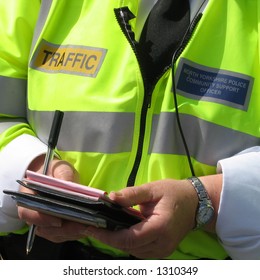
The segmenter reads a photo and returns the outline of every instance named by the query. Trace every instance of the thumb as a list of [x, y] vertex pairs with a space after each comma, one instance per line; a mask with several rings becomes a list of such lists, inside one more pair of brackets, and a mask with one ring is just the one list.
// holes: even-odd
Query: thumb
[[56, 159], [51, 162], [51, 172], [53, 177], [67, 181], [78, 182], [79, 182], [79, 175], [75, 168], [69, 163], [65, 161]]
[[116, 202], [125, 207], [133, 207], [131, 206], [143, 204], [147, 202], [151, 202], [155, 200], [153, 193], [153, 189], [146, 185], [141, 185], [143, 186], [133, 187], [128, 187], [117, 192], [111, 192], [109, 196], [111, 200], [115, 201]]

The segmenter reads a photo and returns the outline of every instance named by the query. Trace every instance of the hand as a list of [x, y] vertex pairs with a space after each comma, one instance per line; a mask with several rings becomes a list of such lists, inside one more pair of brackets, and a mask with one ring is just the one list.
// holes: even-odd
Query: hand
[[115, 193], [110, 193], [110, 198], [122, 205], [126, 207], [136, 205], [140, 205], [140, 211], [147, 219], [129, 228], [117, 231], [111, 231], [83, 225], [78, 223], [63, 220], [36, 212], [25, 209], [20, 209], [21, 218], [25, 219], [29, 223], [37, 224], [37, 235], [54, 242], [62, 242], [70, 240], [76, 240], [88, 236], [93, 237], [111, 246], [122, 250], [140, 259], [151, 258], [163, 258], [171, 254], [176, 248], [180, 242], [194, 226], [195, 220], [195, 214], [198, 201], [197, 195], [193, 187], [187, 180], [180, 181], [170, 180], [157, 181], [140, 186], [127, 188]]
[[[198, 202], [198, 197], [191, 183], [186, 180], [176, 180], [169, 179], [148, 183], [141, 186], [125, 188], [119, 192], [111, 193], [110, 196], [111, 199], [126, 207], [139, 205], [145, 220], [127, 229], [120, 230], [115, 232], [97, 228], [63, 220], [36, 212], [24, 209], [19, 209], [20, 217], [29, 223], [37, 225], [36, 234], [53, 242], [62, 242], [70, 240], [75, 240], [89, 236], [97, 239], [106, 244], [124, 251], [140, 259], [149, 259], [154, 258], [158, 259], [167, 257], [174, 251], [182, 240], [195, 225], [195, 215]], [[218, 209], [219, 196], [221, 189], [222, 178], [219, 174], [203, 177], [203, 183], [206, 183], [207, 191], [212, 199], [216, 210]], [[211, 224], [207, 225], [207, 230], [214, 231], [216, 216]], [[71, 173], [63, 172], [59, 173], [54, 171], [54, 175]], [[59, 163], [57, 167], [62, 168], [64, 163]]]
[[[33, 224], [37, 226], [36, 234], [40, 236], [39, 231], [41, 227], [52, 228], [52, 227], [62, 229], [68, 226], [71, 230], [71, 234], [70, 237], [67, 230], [66, 240], [73, 240], [77, 239], [83, 235], [77, 235], [79, 231], [86, 227], [82, 226], [84, 225], [65, 221], [59, 218], [48, 215], [22, 207], [18, 207], [18, 213], [19, 217], [23, 220], [29, 225]], [[54, 159], [50, 164], [47, 175], [50, 176], [68, 181], [79, 182], [79, 175], [75, 169], [68, 162], [56, 159]], [[34, 160], [31, 164], [28, 169], [37, 172], [42, 173], [43, 169], [44, 156], [40, 156]], [[29, 193], [33, 193], [33, 191], [21, 186], [20, 191]], [[63, 234], [61, 238], [57, 237], [52, 241], [59, 242], [64, 241]], [[51, 240], [51, 238], [48, 239]]]
[[141, 259], [152, 258], [165, 258], [173, 252], [181, 241], [195, 225], [195, 214], [198, 202], [197, 195], [192, 185], [186, 180], [179, 181], [170, 179], [150, 183], [137, 187], [126, 188], [119, 192], [110, 194], [110, 198], [127, 207], [139, 204], [141, 212], [147, 219], [130, 228], [114, 232], [106, 230], [90, 227], [85, 232], [86, 235], [91, 236], [113, 247], [123, 250], [136, 257]]

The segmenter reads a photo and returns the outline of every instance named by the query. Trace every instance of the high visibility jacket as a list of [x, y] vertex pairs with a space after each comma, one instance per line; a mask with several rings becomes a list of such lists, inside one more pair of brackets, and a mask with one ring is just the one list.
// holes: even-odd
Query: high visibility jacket
[[[258, 0], [206, 0], [204, 10], [199, 10], [190, 26], [180, 47], [173, 55], [172, 62], [149, 91], [142, 74], [134, 34], [139, 1], [125, 0], [102, 0], [102, 9], [99, 1], [81, 1], [35, 0], [28, 6], [27, 0], [10, 0], [3, 5], [9, 7], [9, 14], [0, 15], [6, 25], [4, 30], [0, 30], [1, 38], [0, 54], [1, 96], [9, 93], [9, 104], [0, 104], [1, 117], [23, 117], [27, 115], [29, 125], [24, 123], [6, 123], [0, 141], [1, 148], [22, 133], [34, 134], [46, 143], [54, 110], [63, 110], [65, 114], [58, 145], [58, 151], [62, 159], [71, 162], [80, 174], [82, 184], [109, 191], [121, 189], [129, 185], [138, 185], [146, 182], [168, 178], [182, 179], [192, 175], [188, 159], [189, 154], [194, 172], [197, 176], [215, 173], [218, 160], [231, 156], [248, 147], [259, 145], [259, 131], [260, 111], [256, 107], [260, 100], [259, 69], [259, 35], [260, 5]], [[225, 258], [226, 254], [215, 235], [198, 230], [190, 233], [169, 258], [176, 259], [210, 258], [217, 259]], [[124, 254], [92, 239], [83, 241], [115, 254]]]

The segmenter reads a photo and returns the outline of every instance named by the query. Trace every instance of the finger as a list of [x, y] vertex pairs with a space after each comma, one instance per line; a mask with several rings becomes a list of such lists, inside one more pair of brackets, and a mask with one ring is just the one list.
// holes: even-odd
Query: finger
[[143, 221], [133, 226], [128, 229], [125, 229], [117, 231], [110, 231], [93, 227], [89, 227], [85, 230], [85, 234], [99, 240], [100, 241], [111, 246], [127, 252], [131, 251], [142, 246], [147, 245], [155, 241], [158, 235], [160, 236], [161, 228], [160, 223], [153, 223], [154, 216]]
[[30, 194], [35, 194], [35, 191], [32, 190], [21, 185], [20, 184], [20, 189], [19, 187], [20, 192], [22, 192]]
[[60, 228], [54, 227], [37, 227], [36, 235], [37, 233], [37, 235], [49, 240], [53, 242], [61, 242], [73, 240], [77, 240], [84, 237], [83, 231], [87, 228], [86, 227], [85, 225], [73, 222], [63, 220], [62, 226]]
[[157, 193], [154, 188], [157, 188], [157, 186], [151, 184], [148, 184], [137, 187], [129, 187], [122, 190], [118, 192], [111, 192], [110, 194], [110, 198], [120, 204], [126, 207], [134, 206], [135, 205], [153, 202], [159, 200], [160, 196], [155, 193]]
[[140, 259], [162, 259], [167, 257], [173, 253], [176, 248], [176, 244], [175, 246], [173, 246], [167, 242], [162, 238], [158, 237], [156, 240], [150, 243], [143, 246], [141, 246], [132, 250], [129, 250], [129, 254], [136, 257]]
[[79, 182], [79, 175], [75, 168], [69, 163], [65, 161], [61, 160], [53, 160], [51, 164], [51, 169], [50, 167], [51, 173], [50, 175], [56, 178], [68, 181]]
[[62, 224], [61, 219], [56, 217], [45, 214], [19, 206], [18, 209], [18, 215], [20, 219], [25, 221], [28, 225], [34, 224], [38, 226], [46, 226], [61, 227]]
[[78, 240], [82, 238], [82, 236], [77, 234], [71, 235], [63, 235], [63, 234], [61, 231], [59, 234], [55, 235], [45, 234], [47, 233], [42, 232], [42, 228], [38, 227], [36, 229], [36, 235], [43, 238], [48, 240], [54, 243], [60, 243], [69, 241], [73, 241]]

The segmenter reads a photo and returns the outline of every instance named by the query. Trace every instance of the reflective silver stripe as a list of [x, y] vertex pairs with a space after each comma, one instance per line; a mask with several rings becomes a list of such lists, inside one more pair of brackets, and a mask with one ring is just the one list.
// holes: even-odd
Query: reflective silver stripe
[[0, 115], [3, 114], [21, 117], [26, 117], [26, 96], [27, 84], [27, 80], [15, 78], [0, 76]]
[[0, 118], [0, 134], [4, 132], [6, 130], [10, 128], [15, 125], [23, 123], [27, 123], [22, 119], [17, 119], [13, 120], [15, 119], [8, 120]]
[[43, 28], [49, 13], [50, 8], [52, 4], [53, 0], [42, 0], [41, 2], [41, 6], [38, 19], [37, 24], [34, 31], [34, 35], [32, 45], [31, 52], [32, 52], [38, 38]]
[[[65, 112], [58, 145], [59, 149], [65, 151], [108, 153], [115, 153], [130, 152], [132, 147], [133, 134], [134, 128], [134, 113], [84, 112]], [[181, 115], [181, 122], [191, 156], [200, 162], [210, 165], [215, 166], [218, 160], [224, 158], [231, 156], [244, 149], [260, 144], [259, 138], [202, 120], [190, 115]], [[176, 122], [176, 117], [174, 113], [162, 113], [159, 115], [154, 115], [153, 122], [151, 140], [149, 149], [149, 153], [186, 155]], [[42, 112], [30, 111], [29, 114], [32, 126], [42, 141], [47, 142], [49, 132], [54, 112]]]
[[[260, 139], [247, 134], [208, 122], [189, 115], [181, 115], [181, 121], [185, 137], [191, 156], [203, 163], [214, 166], [218, 160], [231, 156], [244, 149], [250, 147], [260, 144]], [[162, 113], [159, 115], [155, 115], [153, 119], [153, 131], [150, 144], [149, 153], [172, 154], [186, 155], [177, 125], [175, 113]]]
[[[65, 112], [62, 125], [58, 144], [58, 148], [64, 151], [93, 152], [108, 153], [117, 153], [128, 152], [131, 150], [132, 144], [134, 124], [134, 113], [84, 112]], [[53, 112], [45, 112], [29, 111], [29, 121], [42, 141], [47, 142], [47, 140], [53, 116]]]

